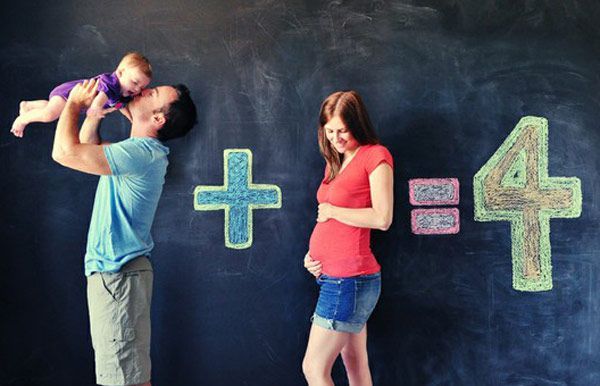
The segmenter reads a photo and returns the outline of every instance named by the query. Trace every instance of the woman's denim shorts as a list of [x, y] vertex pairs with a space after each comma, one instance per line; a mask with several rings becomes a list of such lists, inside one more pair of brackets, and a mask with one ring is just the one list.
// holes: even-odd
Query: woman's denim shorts
[[320, 287], [320, 291], [316, 309], [311, 319], [314, 324], [327, 329], [343, 332], [358, 333], [362, 330], [376, 305], [380, 294], [381, 286], [381, 276], [379, 272], [374, 274], [341, 278], [322, 275], [315, 280]]

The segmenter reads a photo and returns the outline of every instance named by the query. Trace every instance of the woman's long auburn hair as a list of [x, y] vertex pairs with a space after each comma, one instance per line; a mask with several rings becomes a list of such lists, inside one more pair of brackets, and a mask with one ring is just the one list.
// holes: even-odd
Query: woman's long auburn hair
[[373, 144], [378, 144], [379, 140], [375, 132], [365, 106], [359, 94], [353, 90], [335, 92], [327, 97], [322, 104], [319, 117], [318, 138], [320, 151], [327, 163], [329, 171], [328, 177], [326, 183], [332, 181], [338, 174], [340, 170], [342, 162], [342, 156], [333, 146], [327, 138], [324, 127], [333, 117], [339, 116], [350, 132], [360, 145]]

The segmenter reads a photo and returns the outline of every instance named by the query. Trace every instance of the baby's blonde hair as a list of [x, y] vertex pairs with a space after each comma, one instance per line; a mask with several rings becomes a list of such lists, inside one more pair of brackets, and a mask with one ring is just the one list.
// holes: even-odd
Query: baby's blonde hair
[[137, 52], [128, 52], [121, 60], [117, 68], [117, 71], [125, 68], [132, 67], [137, 67], [144, 74], [149, 78], [152, 78], [152, 69], [151, 65], [149, 61], [146, 57], [141, 54]]

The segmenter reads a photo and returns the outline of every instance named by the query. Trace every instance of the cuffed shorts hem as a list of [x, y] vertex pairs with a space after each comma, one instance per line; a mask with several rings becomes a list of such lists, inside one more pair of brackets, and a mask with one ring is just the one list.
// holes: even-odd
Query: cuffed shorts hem
[[315, 310], [311, 319], [313, 323], [323, 328], [341, 332], [360, 333], [367, 322], [377, 303], [380, 294], [381, 284], [381, 274], [377, 273], [350, 277], [332, 277], [325, 274], [318, 277], [316, 281], [319, 286], [319, 296]]
[[330, 330], [341, 332], [354, 333], [356, 334], [361, 332], [364, 327], [366, 323], [362, 324], [337, 321], [332, 319], [327, 319], [320, 316], [314, 313], [311, 319], [312, 323], [323, 328]]

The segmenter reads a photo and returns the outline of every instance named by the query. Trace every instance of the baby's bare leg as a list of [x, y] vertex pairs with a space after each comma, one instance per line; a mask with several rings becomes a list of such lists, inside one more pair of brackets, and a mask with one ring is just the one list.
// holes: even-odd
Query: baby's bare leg
[[31, 110], [40, 108], [44, 108], [50, 102], [47, 100], [36, 100], [34, 101], [21, 101], [19, 106], [20, 108], [19, 114], [21, 115]]
[[35, 108], [26, 112], [25, 112], [15, 119], [12, 126], [11, 131], [16, 137], [22, 137], [25, 128], [29, 123], [36, 122], [51, 122], [57, 119], [65, 106], [66, 102], [61, 96], [53, 96], [44, 107], [39, 108]]

